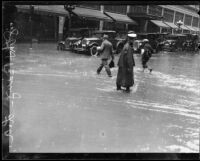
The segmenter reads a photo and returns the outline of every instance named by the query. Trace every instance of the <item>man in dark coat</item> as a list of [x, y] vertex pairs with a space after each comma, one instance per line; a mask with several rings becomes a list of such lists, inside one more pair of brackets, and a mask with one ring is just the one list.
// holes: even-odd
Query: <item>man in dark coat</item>
[[117, 78], [116, 82], [117, 90], [121, 90], [121, 87], [125, 87], [126, 89], [126, 91], [130, 91], [130, 87], [133, 86], [134, 82], [134, 79], [133, 68], [135, 65], [135, 63], [133, 55], [133, 49], [132, 44], [133, 46], [133, 41], [137, 35], [133, 32], [129, 32], [127, 37], [127, 41], [122, 50], [118, 63], [118, 71]]
[[109, 41], [108, 40], [108, 35], [104, 35], [103, 37], [103, 41], [101, 46], [98, 50], [100, 53], [101, 51], [101, 58], [102, 62], [97, 70], [97, 74], [101, 74], [100, 73], [103, 67], [105, 67], [107, 73], [109, 77], [113, 77], [112, 76], [108, 63], [108, 59], [109, 60], [111, 56], [112, 60], [114, 60], [113, 46], [111, 42]]
[[149, 68], [147, 65], [147, 63], [151, 57], [153, 52], [153, 49], [149, 43], [148, 39], [144, 39], [143, 41], [144, 43], [142, 47], [140, 48], [142, 48], [141, 51], [141, 56], [142, 54], [141, 58], [143, 69], [143, 73], [146, 68], [151, 72], [152, 70], [152, 68]]

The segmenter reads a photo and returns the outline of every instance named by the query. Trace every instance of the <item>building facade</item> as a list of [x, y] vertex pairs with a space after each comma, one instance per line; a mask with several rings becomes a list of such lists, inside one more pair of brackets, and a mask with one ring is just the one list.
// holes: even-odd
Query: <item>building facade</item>
[[[39, 5], [34, 5], [34, 12], [32, 16], [30, 16], [30, 5], [16, 5], [18, 12], [17, 18], [15, 22], [21, 34], [20, 37], [21, 40], [26, 40], [30, 39], [30, 32], [32, 32], [32, 37], [39, 40], [43, 41], [48, 40], [56, 41], [62, 39], [69, 30], [69, 25], [72, 28], [77, 28], [84, 27], [91, 28], [95, 30], [115, 30], [121, 32], [125, 32], [129, 30], [133, 30], [137, 33], [143, 33], [156, 32], [160, 33], [167, 32], [174, 34], [181, 33], [194, 33], [198, 34], [200, 26], [200, 18], [197, 13], [199, 10], [199, 6], [193, 5], [109, 5], [84, 4], [80, 5], [76, 5], [71, 14], [65, 10], [63, 5], [51, 5], [47, 6]], [[30, 31], [31, 23], [32, 25], [32, 31]], [[180, 24], [177, 22], [183, 22]]]

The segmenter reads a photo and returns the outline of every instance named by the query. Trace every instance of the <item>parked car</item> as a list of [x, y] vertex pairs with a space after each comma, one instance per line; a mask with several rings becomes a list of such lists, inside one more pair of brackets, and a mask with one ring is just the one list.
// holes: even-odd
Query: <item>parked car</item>
[[67, 35], [64, 41], [62, 41], [58, 42], [57, 49], [60, 50], [73, 50], [74, 46], [74, 43], [80, 40], [81, 41], [84, 37], [88, 37], [90, 33], [90, 31], [93, 29], [85, 28], [75, 28], [77, 29], [71, 29], [69, 34], [68, 32], [68, 37]]
[[81, 42], [79, 41], [77, 41], [74, 50], [78, 52], [85, 52], [91, 55], [98, 55], [97, 48], [99, 46], [101, 46], [103, 40], [102, 39], [103, 35], [106, 34], [108, 35], [109, 39], [109, 40], [113, 45], [113, 49], [114, 49], [116, 54], [120, 53], [123, 47], [125, 42], [125, 38], [116, 37], [118, 36], [116, 32], [117, 31], [108, 30], [104, 30], [102, 31], [95, 31], [91, 37], [87, 37], [82, 40]]
[[183, 44], [186, 40], [186, 35], [182, 34], [170, 34], [166, 36], [166, 39], [163, 43], [162, 49], [165, 50], [172, 52], [173, 52], [179, 49], [180, 50], [184, 49], [183, 48]]
[[177, 47], [176, 46], [176, 40], [169, 39], [171, 40], [167, 40], [163, 42], [163, 47], [161, 48], [165, 51], [170, 51], [171, 52], [176, 51]]
[[187, 36], [186, 40], [183, 44], [183, 51], [197, 51], [198, 49], [199, 42], [199, 38], [198, 35], [194, 34], [187, 34]]

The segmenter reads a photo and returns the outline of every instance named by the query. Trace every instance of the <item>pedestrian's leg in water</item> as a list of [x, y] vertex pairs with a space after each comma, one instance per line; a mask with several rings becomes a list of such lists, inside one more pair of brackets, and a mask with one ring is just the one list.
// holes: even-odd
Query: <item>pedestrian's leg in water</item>
[[97, 70], [97, 74], [100, 74], [101, 71], [104, 66], [103, 61], [102, 59], [102, 62]]
[[126, 92], [130, 92], [130, 87], [126, 87]]
[[117, 90], [121, 90], [121, 86], [120, 85], [116, 83], [117, 89]]
[[112, 76], [108, 63], [107, 60], [103, 60], [103, 63], [107, 73], [109, 77], [113, 77]]
[[143, 73], [145, 69], [148, 68], [147, 64], [146, 63], [148, 62], [144, 61], [142, 63], [143, 69]]

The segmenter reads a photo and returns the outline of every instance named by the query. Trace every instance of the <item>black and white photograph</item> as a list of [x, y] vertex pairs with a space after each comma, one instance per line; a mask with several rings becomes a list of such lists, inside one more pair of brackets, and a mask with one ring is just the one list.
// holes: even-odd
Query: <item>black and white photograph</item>
[[[16, 1], [3, 1], [2, 6], [2, 134], [3, 159], [48, 159], [39, 155], [46, 154], [54, 155], [59, 154], [88, 154], [121, 154], [121, 159], [126, 158], [126, 154], [132, 154], [136, 156], [143, 154], [159, 154], [161, 159], [185, 159], [181, 154], [191, 159], [196, 160], [200, 159], [200, 69], [200, 1], [194, 1], [107, 1]], [[110, 158], [120, 159], [115, 156]]]

